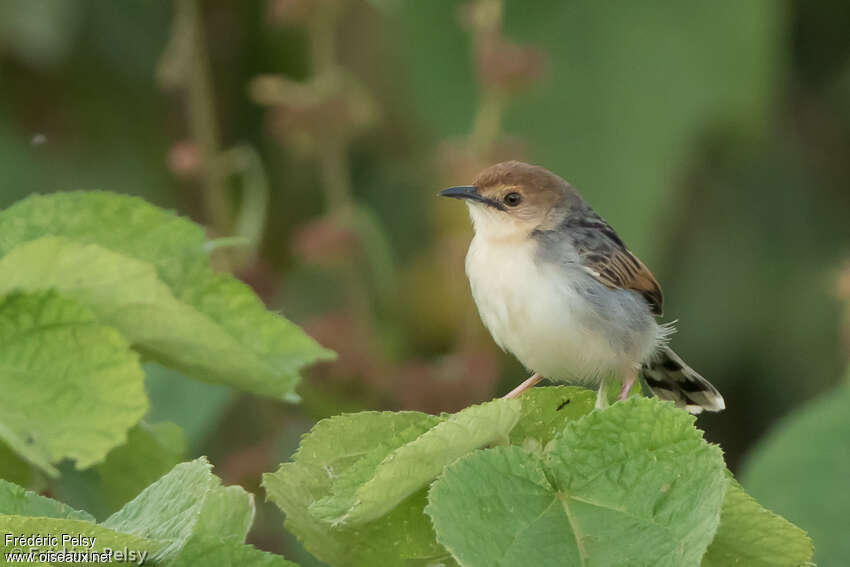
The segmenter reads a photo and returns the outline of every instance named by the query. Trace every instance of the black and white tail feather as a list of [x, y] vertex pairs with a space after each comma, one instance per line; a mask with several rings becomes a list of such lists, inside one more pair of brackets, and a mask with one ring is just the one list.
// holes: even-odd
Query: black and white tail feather
[[717, 412], [725, 409], [725, 403], [723, 397], [713, 385], [691, 368], [669, 347], [665, 346], [659, 349], [651, 361], [643, 364], [641, 372], [644, 380], [652, 392], [660, 399], [672, 401], [678, 406], [684, 408], [692, 414], [699, 414], [704, 410]]

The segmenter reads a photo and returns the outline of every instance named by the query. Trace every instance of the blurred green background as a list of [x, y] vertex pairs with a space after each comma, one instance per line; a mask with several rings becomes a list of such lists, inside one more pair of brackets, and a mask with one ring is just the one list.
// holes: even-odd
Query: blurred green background
[[[135, 194], [206, 224], [212, 237], [239, 237], [218, 259], [250, 284], [266, 301], [341, 355], [338, 361], [312, 368], [301, 387], [302, 405], [289, 406], [194, 382], [155, 366], [147, 366], [153, 409], [149, 422], [173, 421], [186, 430], [187, 457], [208, 454], [221, 476], [259, 494], [259, 476], [290, 456], [301, 434], [322, 417], [363, 408], [451, 411], [501, 394], [525, 377], [523, 368], [495, 347], [475, 313], [462, 267], [471, 232], [464, 208], [434, 197], [444, 186], [469, 183], [474, 173], [497, 160], [520, 159], [543, 165], [571, 181], [650, 267], [664, 287], [666, 318], [679, 320], [675, 349], [724, 393], [728, 410], [699, 418], [709, 440], [722, 444], [731, 470], [737, 471], [754, 443], [780, 418], [843, 381], [850, 351], [850, 267], [850, 8], [846, 1], [663, 2], [375, 0], [176, 1], [6, 0], [0, 3], [0, 206], [5, 207], [28, 194], [77, 189], [100, 189]], [[314, 566], [283, 531], [275, 508], [261, 507], [252, 543]], [[69, 471], [53, 492], [105, 516], [116, 502], [93, 502], [90, 477]]]

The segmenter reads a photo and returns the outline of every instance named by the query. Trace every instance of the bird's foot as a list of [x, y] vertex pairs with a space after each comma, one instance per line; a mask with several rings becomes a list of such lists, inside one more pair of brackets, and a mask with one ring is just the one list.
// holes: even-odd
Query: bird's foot
[[517, 397], [521, 394], [526, 390], [532, 387], [542, 380], [544, 378], [538, 374], [534, 374], [519, 385], [510, 392], [503, 397], [504, 399]]
[[624, 401], [628, 396], [631, 388], [635, 381], [637, 376], [637, 372], [635, 371], [630, 373], [624, 381], [623, 381], [621, 389], [617, 397], [617, 401]]

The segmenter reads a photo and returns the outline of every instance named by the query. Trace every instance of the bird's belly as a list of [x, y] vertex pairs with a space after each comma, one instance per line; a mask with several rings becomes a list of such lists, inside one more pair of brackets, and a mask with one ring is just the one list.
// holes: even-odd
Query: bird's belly
[[498, 344], [515, 355], [528, 369], [554, 380], [591, 382], [606, 374], [623, 371], [627, 366], [638, 364], [650, 356], [656, 346], [659, 335], [658, 327], [642, 299], [632, 292], [608, 289], [577, 266], [539, 265], [532, 250], [522, 248], [530, 245], [523, 243], [510, 250], [497, 249], [492, 246], [476, 246], [474, 240], [467, 257], [467, 270], [473, 294], [482, 320]]

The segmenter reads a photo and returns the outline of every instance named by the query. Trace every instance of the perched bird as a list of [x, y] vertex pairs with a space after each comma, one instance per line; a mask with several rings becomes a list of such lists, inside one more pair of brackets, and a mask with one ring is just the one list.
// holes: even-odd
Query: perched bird
[[667, 345], [673, 326], [658, 323], [655, 318], [662, 314], [662, 289], [648, 268], [627, 248], [614, 230], [591, 208], [568, 182], [544, 168], [512, 160], [491, 166], [480, 173], [470, 186], [451, 187], [439, 195], [466, 200], [475, 231], [466, 258], [466, 270], [481, 319], [499, 346], [511, 352], [534, 374], [505, 397], [515, 397], [544, 378], [588, 384], [599, 383], [596, 408], [607, 407], [606, 383], [611, 376], [622, 381], [618, 399], [625, 399], [639, 374], [657, 397], [671, 401], [693, 413], [724, 410], [724, 400], [716, 388], [691, 368]]

